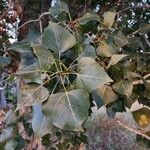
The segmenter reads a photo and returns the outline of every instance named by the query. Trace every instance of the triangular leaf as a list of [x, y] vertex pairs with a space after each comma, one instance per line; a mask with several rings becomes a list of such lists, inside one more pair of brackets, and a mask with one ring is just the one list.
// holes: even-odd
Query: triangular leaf
[[79, 23], [82, 25], [86, 24], [87, 22], [97, 20], [95, 21], [100, 21], [100, 17], [97, 15], [95, 14], [88, 13], [84, 14], [79, 20]]
[[37, 45], [33, 47], [33, 50], [38, 59], [39, 63], [41, 69], [46, 70], [48, 70], [54, 62], [55, 61], [53, 56], [51, 52], [50, 53], [50, 49], [49, 51], [46, 47], [39, 45]]
[[81, 131], [82, 128], [81, 127], [82, 124], [88, 116], [89, 102], [89, 98], [88, 93], [82, 90], [73, 90], [71, 91], [54, 94], [52, 94], [48, 100], [44, 105], [43, 107], [43, 111], [49, 121], [50, 121], [56, 126], [64, 130], [70, 130], [77, 131]]
[[104, 103], [104, 104], [108, 104], [114, 101], [118, 98], [117, 94], [113, 91], [111, 87], [106, 85], [101, 86], [100, 88], [96, 89], [97, 92], [101, 97]]
[[120, 31], [119, 31], [118, 32], [117, 31], [113, 37], [114, 37], [114, 42], [118, 45], [116, 46], [120, 47], [124, 46], [128, 44], [128, 39], [124, 36], [126, 35], [122, 35], [124, 34]]
[[39, 104], [35, 104], [33, 107], [33, 115], [32, 124], [32, 128], [34, 132], [36, 137], [42, 137], [47, 134], [50, 133], [51, 133], [52, 126], [50, 122], [49, 123], [44, 115], [43, 116], [42, 110], [42, 106]]
[[20, 90], [18, 97], [17, 106], [16, 110], [18, 110], [25, 106], [31, 106], [35, 104], [36, 103], [41, 103], [46, 100], [47, 100], [48, 96], [49, 96], [49, 92], [44, 86], [36, 84], [25, 84], [27, 85], [23, 85], [23, 86]]
[[103, 24], [108, 27], [111, 27], [113, 25], [116, 14], [115, 12], [108, 11], [104, 13], [103, 18], [104, 16]]
[[73, 35], [66, 29], [56, 23], [52, 22], [50, 22], [48, 26], [45, 30], [42, 36], [42, 43], [50, 49], [58, 53], [62, 53], [74, 46], [76, 44], [76, 40], [74, 36], [75, 35]]
[[16, 75], [21, 76], [27, 83], [34, 82], [40, 84], [44, 83], [43, 82], [41, 76], [42, 75], [40, 69], [39, 64], [35, 63], [35, 64], [31, 65], [24, 67], [26, 66], [22, 67], [21, 65], [19, 69], [16, 73]]
[[98, 49], [97, 47], [96, 51], [99, 56], [105, 57], [109, 57], [115, 54], [116, 52], [116, 48], [114, 44], [113, 43], [107, 44], [109, 43], [105, 41], [101, 41], [99, 44]]
[[99, 64], [94, 61], [94, 59], [87, 57], [83, 57], [80, 61], [79, 63], [81, 67], [80, 71], [81, 72], [77, 73], [77, 86], [80, 88], [88, 90], [90, 92], [95, 89], [96, 89], [109, 82], [113, 82], [113, 81], [107, 74], [103, 68]]
[[64, 2], [62, 1], [58, 1], [60, 2], [55, 3], [55, 5], [49, 9], [49, 11], [52, 17], [57, 18], [60, 13], [64, 12], [68, 14], [69, 16], [70, 14], [68, 5]]
[[26, 40], [22, 40], [22, 41], [14, 43], [9, 47], [9, 50], [13, 50], [20, 53], [31, 52], [31, 42], [30, 42]]
[[113, 89], [118, 93], [124, 95], [128, 96], [126, 97], [129, 98], [132, 93], [133, 87], [133, 86], [132, 82], [124, 80], [120, 80], [122, 81], [117, 82], [113, 85]]
[[108, 65], [107, 68], [108, 68], [112, 65], [114, 65], [120, 61], [125, 57], [128, 55], [121, 54], [119, 55], [115, 54], [117, 55], [112, 55]]

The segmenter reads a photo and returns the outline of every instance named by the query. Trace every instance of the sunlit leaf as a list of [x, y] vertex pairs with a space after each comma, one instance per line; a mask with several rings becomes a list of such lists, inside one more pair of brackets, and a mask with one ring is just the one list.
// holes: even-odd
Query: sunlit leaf
[[51, 123], [47, 121], [46, 117], [44, 116], [42, 112], [42, 108], [41, 104], [35, 104], [33, 107], [33, 115], [32, 124], [32, 128], [34, 132], [36, 137], [42, 137], [47, 134], [50, 133], [51, 133], [52, 127]]
[[33, 50], [38, 59], [39, 63], [41, 69], [46, 70], [48, 70], [54, 62], [54, 58], [51, 52], [50, 53], [50, 49], [49, 51], [46, 47], [39, 45], [35, 45], [33, 48]]
[[79, 62], [79, 63], [81, 67], [80, 71], [79, 72], [78, 74], [77, 72], [77, 86], [80, 88], [86, 89], [90, 92], [95, 89], [96, 89], [109, 82], [113, 82], [113, 80], [109, 77], [105, 71], [99, 64], [94, 61], [94, 59], [87, 57], [83, 57]]
[[118, 98], [117, 94], [113, 91], [111, 87], [106, 85], [101, 86], [100, 88], [96, 89], [98, 95], [100, 95], [104, 103], [105, 104], [106, 104], [110, 103], [114, 101]]
[[54, 94], [51, 95], [48, 100], [44, 105], [43, 107], [43, 111], [48, 120], [50, 121], [56, 126], [64, 130], [70, 130], [77, 131], [81, 131], [82, 129], [81, 124], [82, 126], [82, 124], [88, 116], [89, 102], [89, 98], [88, 93], [82, 90], [73, 90], [71, 91]]
[[109, 44], [105, 41], [101, 41], [99, 44], [98, 49], [97, 47], [96, 51], [99, 56], [105, 57], [109, 57], [115, 54], [116, 52], [116, 51], [114, 47], [114, 45], [110, 44]]
[[113, 85], [113, 89], [118, 93], [124, 95], [125, 95], [129, 98], [132, 93], [133, 87], [133, 86], [132, 82], [124, 80], [120, 80], [122, 81], [117, 82]]
[[58, 53], [62, 53], [66, 51], [72, 47], [76, 44], [76, 40], [73, 34], [72, 34], [66, 29], [56, 23], [52, 22], [51, 23], [50, 21], [48, 26], [44, 31], [44, 32], [42, 36], [42, 43], [50, 49]]
[[150, 126], [150, 109], [145, 107], [142, 108], [132, 112], [134, 119], [138, 124], [139, 125], [144, 128], [148, 126], [149, 124]]
[[96, 21], [94, 20], [99, 21], [100, 21], [100, 17], [98, 15], [89, 13], [84, 14], [79, 20], [79, 22], [82, 26], [83, 25], [90, 21]]
[[103, 18], [104, 16], [103, 24], [108, 27], [111, 27], [113, 25], [116, 14], [115, 12], [108, 11], [104, 13]]
[[122, 60], [123, 58], [127, 56], [128, 55], [122, 54], [118, 55], [120, 54], [116, 55], [118, 54], [114, 55], [112, 55], [108, 65], [107, 68], [111, 67], [110, 66], [115, 64]]
[[47, 100], [48, 96], [49, 96], [49, 92], [48, 91], [44, 86], [36, 84], [27, 84], [25, 85], [20, 89], [17, 102], [17, 106], [16, 110], [18, 110], [25, 106], [31, 106], [35, 104], [36, 103], [41, 103], [46, 100]]

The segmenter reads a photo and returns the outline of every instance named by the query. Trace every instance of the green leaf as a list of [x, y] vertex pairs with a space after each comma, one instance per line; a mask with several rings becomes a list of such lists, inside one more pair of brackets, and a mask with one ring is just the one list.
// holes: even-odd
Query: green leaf
[[11, 62], [11, 58], [7, 57], [0, 56], [0, 68], [1, 68], [7, 65]]
[[16, 146], [17, 146], [17, 142], [14, 140], [9, 140], [11, 141], [7, 141], [7, 143], [5, 145], [4, 150], [15, 150]]
[[9, 50], [13, 50], [20, 53], [30, 52], [31, 50], [31, 43], [30, 42], [26, 40], [21, 40], [23, 41], [17, 42], [13, 44], [9, 47]]
[[132, 112], [134, 120], [135, 120], [137, 124], [144, 128], [148, 126], [149, 124], [150, 126], [150, 109], [145, 107], [142, 108]]
[[108, 27], [111, 27], [113, 25], [116, 14], [115, 12], [108, 11], [104, 13], [103, 18], [104, 16], [103, 24]]
[[95, 89], [96, 89], [109, 82], [113, 82], [113, 80], [109, 77], [105, 71], [99, 64], [95, 62], [95, 60], [89, 57], [83, 57], [79, 62], [79, 66], [81, 66], [81, 68], [79, 72], [78, 74], [77, 72], [77, 86], [80, 88], [88, 90], [90, 92]]
[[4, 142], [5, 140], [10, 139], [13, 135], [13, 127], [8, 127], [3, 130], [2, 131], [0, 135], [0, 142]]
[[101, 41], [99, 44], [98, 49], [97, 47], [96, 51], [99, 56], [105, 57], [109, 57], [115, 54], [116, 52], [116, 48], [113, 43], [110, 43], [110, 44], [106, 41]]
[[70, 16], [69, 8], [67, 4], [65, 2], [61, 1], [60, 1], [56, 3], [55, 4], [55, 5], [49, 9], [49, 11], [52, 17], [57, 18], [60, 13], [64, 12], [68, 14]]
[[75, 35], [73, 35], [66, 29], [56, 23], [52, 22], [51, 21], [46, 29], [45, 29], [43, 34], [42, 35], [42, 43], [50, 49], [54, 51], [54, 52], [61, 53], [65, 52], [66, 51], [72, 47], [76, 44], [76, 40], [74, 36]]
[[27, 85], [23, 85], [23, 86], [20, 90], [18, 97], [17, 106], [16, 110], [18, 110], [22, 108], [23, 107], [27, 106], [31, 106], [35, 104], [36, 103], [41, 103], [46, 100], [47, 100], [48, 96], [49, 96], [49, 92], [44, 86], [36, 84], [25, 84]]
[[80, 131], [82, 130], [81, 126], [82, 124], [88, 116], [88, 110], [90, 105], [89, 102], [89, 97], [88, 93], [82, 90], [73, 90], [71, 91], [54, 94], [51, 95], [48, 100], [44, 105], [43, 107], [43, 111], [48, 120], [52, 122], [53, 124], [54, 125], [64, 130]]
[[7, 113], [4, 119], [4, 123], [8, 125], [15, 123], [17, 120], [17, 116], [16, 116], [14, 111], [11, 109], [7, 112]]
[[49, 51], [46, 47], [39, 45], [35, 45], [33, 48], [33, 50], [38, 59], [41, 70], [42, 69], [46, 71], [50, 68], [55, 61], [53, 56], [51, 52], [50, 53], [50, 49]]
[[122, 81], [117, 82], [113, 85], [113, 89], [118, 93], [124, 95], [128, 96], [126, 97], [129, 98], [132, 93], [133, 87], [133, 86], [132, 82], [124, 80], [120, 80]]
[[104, 104], [108, 104], [116, 100], [118, 97], [117, 95], [110, 86], [104, 85], [100, 87], [101, 88], [96, 89], [98, 95], [100, 95], [104, 103]]
[[123, 35], [121, 31], [117, 31], [119, 32], [116, 32], [114, 36], [113, 35], [114, 38], [114, 42], [118, 45], [116, 46], [120, 47], [124, 46], [128, 44], [128, 39], [124, 36], [126, 35]]
[[79, 17], [79, 22], [82, 26], [83, 25], [90, 21], [96, 21], [94, 20], [99, 21], [100, 21], [100, 17], [98, 15], [89, 13], [84, 14], [80, 19]]
[[34, 104], [33, 109], [33, 115], [32, 124], [32, 128], [34, 132], [36, 137], [42, 137], [47, 134], [50, 133], [51, 133], [52, 127], [51, 123], [47, 121], [46, 117], [44, 116], [42, 112], [42, 108], [41, 104]]
[[122, 54], [118, 55], [116, 54], [117, 55], [112, 55], [108, 65], [107, 68], [109, 68], [111, 66], [116, 64], [120, 61], [125, 57], [128, 55]]
[[40, 64], [35, 63], [35, 64], [27, 66], [20, 66], [20, 67], [16, 73], [16, 75], [17, 75], [23, 78], [27, 83], [34, 82], [40, 84], [44, 83], [43, 82], [41, 76], [42, 76], [41, 72], [39, 68], [40, 68], [39, 65]]

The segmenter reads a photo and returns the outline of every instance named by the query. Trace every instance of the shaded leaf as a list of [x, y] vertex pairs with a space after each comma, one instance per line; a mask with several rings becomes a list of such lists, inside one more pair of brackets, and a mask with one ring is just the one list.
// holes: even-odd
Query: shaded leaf
[[108, 68], [112, 65], [116, 64], [120, 61], [125, 57], [128, 55], [121, 54], [119, 55], [115, 54], [117, 55], [112, 55], [108, 65], [107, 68]]
[[144, 128], [148, 126], [149, 124], [150, 126], [150, 109], [145, 107], [142, 108], [132, 112], [134, 120], [135, 120], [137, 124]]
[[126, 35], [122, 35], [124, 34], [120, 31], [119, 31], [113, 36], [114, 38], [114, 42], [118, 45], [116, 46], [120, 47], [124, 46], [128, 44], [128, 39], [124, 36]]
[[9, 47], [9, 50], [13, 50], [20, 53], [30, 52], [31, 50], [31, 43], [30, 42], [26, 40], [22, 40], [22, 41], [14, 43]]
[[108, 11], [104, 13], [103, 18], [104, 16], [103, 24], [108, 27], [111, 27], [113, 25], [116, 14], [115, 12]]
[[42, 43], [50, 49], [58, 53], [62, 53], [74, 46], [76, 44], [76, 40], [74, 36], [75, 35], [73, 35], [66, 29], [56, 23], [52, 22], [50, 22], [48, 26], [44, 31], [43, 35], [42, 36]]
[[26, 66], [22, 67], [21, 65], [19, 69], [16, 73], [16, 75], [21, 76], [27, 83], [32, 82], [39, 83], [37, 84], [42, 84], [43, 82], [41, 76], [42, 76], [41, 72], [39, 68], [40, 68], [38, 64], [36, 63], [32, 65], [31, 65], [24, 67]]
[[139, 28], [138, 31], [144, 34], [146, 34], [150, 32], [150, 24], [148, 23], [142, 23]]
[[96, 21], [94, 20], [99, 21], [100, 21], [100, 17], [98, 15], [89, 13], [84, 14], [80, 19], [79, 17], [79, 22], [82, 26], [83, 25], [90, 21]]
[[7, 112], [7, 113], [4, 119], [5, 124], [9, 125], [15, 123], [17, 119], [17, 116], [16, 116], [14, 111], [11, 109]]
[[11, 62], [11, 58], [10, 57], [6, 57], [0, 56], [0, 68], [1, 68], [7, 65]]
[[108, 104], [116, 100], [118, 97], [117, 95], [110, 86], [104, 85], [99, 88], [97, 89], [96, 90], [98, 94], [99, 95], [100, 95], [104, 103], [104, 104]]
[[86, 89], [90, 92], [95, 89], [96, 89], [109, 82], [113, 82], [113, 81], [107, 74], [103, 68], [91, 58], [89, 57], [84, 57], [79, 61], [79, 65], [81, 66], [80, 72], [79, 70], [79, 73], [77, 73], [77, 86], [80, 88]]
[[52, 127], [51, 123], [47, 121], [46, 117], [44, 116], [42, 112], [42, 108], [41, 104], [34, 104], [33, 109], [33, 115], [32, 124], [32, 128], [34, 132], [36, 137], [42, 137], [47, 134], [50, 133], [51, 133]]
[[11, 141], [7, 141], [7, 143], [5, 145], [4, 150], [15, 150], [16, 146], [17, 146], [17, 142], [14, 140], [9, 140]]
[[13, 127], [8, 127], [3, 130], [2, 131], [0, 135], [0, 142], [4, 142], [5, 140], [10, 139], [13, 135]]
[[122, 81], [116, 82], [117, 83], [113, 84], [113, 88], [116, 92], [120, 94], [125, 95], [126, 95], [128, 99], [132, 93], [133, 87], [133, 86], [132, 82], [124, 80], [120, 80]]
[[57, 1], [59, 2], [55, 3], [55, 5], [49, 9], [49, 11], [52, 17], [57, 18], [60, 13], [64, 12], [68, 14], [69, 16], [70, 14], [68, 5], [64, 2], [62, 1]]
[[39, 45], [35, 45], [33, 48], [33, 50], [38, 59], [40, 67], [40, 68], [44, 70], [48, 70], [54, 62], [55, 61], [53, 56], [51, 52], [50, 53], [50, 49], [49, 51], [46, 47]]
[[82, 90], [73, 90], [71, 91], [54, 94], [51, 95], [48, 100], [44, 105], [43, 107], [43, 111], [48, 120], [52, 122], [53, 124], [54, 125], [64, 130], [70, 130], [77, 131], [81, 131], [82, 129], [81, 124], [82, 126], [82, 124], [88, 116], [88, 110], [90, 105], [89, 102], [89, 98], [88, 93]]
[[36, 84], [25, 84], [27, 85], [23, 85], [23, 86], [20, 90], [18, 97], [17, 103], [17, 107], [16, 110], [18, 110], [22, 108], [23, 107], [27, 106], [31, 106], [35, 104], [36, 103], [41, 103], [46, 100], [47, 100], [48, 96], [49, 96], [49, 92], [44, 86]]

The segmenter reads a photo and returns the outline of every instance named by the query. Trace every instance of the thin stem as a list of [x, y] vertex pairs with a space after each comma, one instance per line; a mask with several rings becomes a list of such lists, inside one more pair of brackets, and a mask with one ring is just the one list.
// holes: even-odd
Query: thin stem
[[150, 137], [141, 131], [139, 130], [134, 129], [126, 125], [119, 120], [120, 119], [115, 118], [114, 120], [116, 120], [119, 124], [120, 125], [124, 127], [126, 129], [130, 131], [143, 137], [149, 140], [150, 140]]

